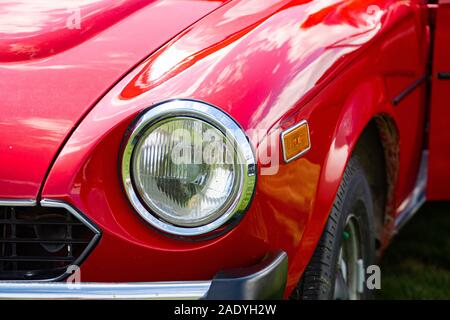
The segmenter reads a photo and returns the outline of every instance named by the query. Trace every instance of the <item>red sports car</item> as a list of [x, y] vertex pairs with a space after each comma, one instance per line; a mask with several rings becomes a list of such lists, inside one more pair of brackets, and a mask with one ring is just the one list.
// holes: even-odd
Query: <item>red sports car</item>
[[371, 268], [390, 240], [425, 200], [450, 199], [450, 112], [447, 104], [450, 90], [450, 1], [402, 0], [88, 0], [59, 1], [41, 0], [4, 0], [0, 6], [0, 298], [178, 298], [239, 299], [289, 298], [312, 299], [369, 299], [373, 289], [365, 284]]

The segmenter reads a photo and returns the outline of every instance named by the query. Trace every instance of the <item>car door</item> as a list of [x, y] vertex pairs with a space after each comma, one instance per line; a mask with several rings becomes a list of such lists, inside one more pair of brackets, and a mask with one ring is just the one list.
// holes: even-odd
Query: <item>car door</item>
[[450, 0], [439, 0], [438, 6], [436, 10], [434, 50], [433, 63], [432, 92], [430, 114], [429, 149], [429, 160], [428, 185], [427, 196], [429, 200], [446, 200], [450, 199]]

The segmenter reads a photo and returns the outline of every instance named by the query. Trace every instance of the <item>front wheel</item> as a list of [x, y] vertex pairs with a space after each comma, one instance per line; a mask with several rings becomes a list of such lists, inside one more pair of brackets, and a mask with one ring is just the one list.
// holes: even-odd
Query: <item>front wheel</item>
[[371, 191], [365, 173], [356, 158], [351, 158], [346, 169], [329, 217], [321, 238], [301, 281], [293, 293], [293, 297], [308, 300], [317, 300], [332, 299], [345, 300], [368, 299], [371, 295], [365, 284], [365, 269], [374, 262], [375, 240], [373, 225], [374, 212]]

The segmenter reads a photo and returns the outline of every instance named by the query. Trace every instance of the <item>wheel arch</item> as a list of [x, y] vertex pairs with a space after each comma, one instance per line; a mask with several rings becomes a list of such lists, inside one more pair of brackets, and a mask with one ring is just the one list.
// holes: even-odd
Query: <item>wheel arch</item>
[[[375, 191], [375, 200], [382, 200], [383, 202], [376, 211], [377, 229], [377, 239], [381, 244], [389, 237], [390, 231], [389, 224], [393, 222], [392, 218], [395, 213], [395, 192], [399, 171], [400, 136], [398, 127], [395, 119], [393, 107], [389, 102], [376, 100], [376, 97], [385, 97], [384, 87], [381, 83], [381, 79], [375, 78], [356, 87], [342, 108], [336, 126], [329, 149], [322, 166], [322, 170], [317, 187], [316, 204], [313, 215], [316, 217], [321, 215], [318, 211], [323, 210], [322, 230], [325, 224], [334, 201], [336, 193], [342, 180], [346, 166], [351, 157], [355, 156], [360, 159], [370, 182], [372, 191]], [[379, 179], [378, 174], [382, 174], [384, 179]], [[380, 186], [382, 190], [377, 190]]]
[[[354, 89], [347, 97], [341, 106], [326, 154], [323, 160], [312, 211], [310, 223], [305, 228], [300, 247], [304, 249], [303, 254], [311, 254], [307, 259], [300, 262], [294, 269], [298, 267], [304, 271], [319, 241], [334, 202], [348, 162], [353, 155], [363, 158], [363, 163], [372, 180], [372, 190], [381, 185], [382, 189], [376, 197], [382, 200], [383, 204], [379, 205], [376, 211], [376, 236], [378, 245], [383, 245], [389, 237], [391, 230], [388, 226], [394, 222], [391, 218], [394, 213], [394, 192], [399, 171], [399, 147], [400, 137], [393, 106], [387, 99], [384, 83], [382, 77], [375, 77], [355, 85]], [[382, 171], [383, 179], [376, 180], [376, 175]], [[372, 160], [375, 156], [379, 162], [374, 164]], [[324, 96], [320, 94], [317, 98], [323, 100]], [[314, 149], [314, 138], [312, 144]]]
[[375, 234], [377, 242], [378, 249], [384, 241], [386, 236], [385, 225], [390, 223], [394, 214], [394, 206], [395, 186], [399, 169], [399, 137], [395, 122], [392, 117], [384, 114], [380, 114], [373, 117], [366, 126], [359, 137], [354, 150], [351, 155], [357, 157], [364, 170], [369, 182], [373, 197], [374, 211]]

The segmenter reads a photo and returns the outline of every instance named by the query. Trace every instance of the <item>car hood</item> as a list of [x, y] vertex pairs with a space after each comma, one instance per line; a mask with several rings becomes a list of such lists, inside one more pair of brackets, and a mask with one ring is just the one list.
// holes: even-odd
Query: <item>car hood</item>
[[77, 0], [65, 1], [43, 0], [5, 0], [0, 7], [0, 199], [37, 198], [43, 181], [56, 155], [72, 131], [92, 107], [112, 86], [141, 61], [181, 31], [219, 6], [224, 1], [190, 0], [143, 0], [139, 1], [125, 0]]
[[133, 12], [154, 1], [154, 0], [133, 1], [125, 0], [112, 1], [108, 0], [83, 0], [65, 1], [43, 0], [16, 0], [12, 1], [6, 0], [0, 7], [0, 62], [7, 62], [20, 61], [45, 57], [62, 51], [75, 46], [121, 20]]

